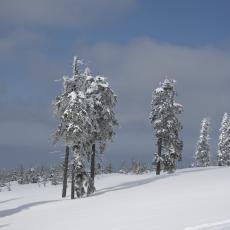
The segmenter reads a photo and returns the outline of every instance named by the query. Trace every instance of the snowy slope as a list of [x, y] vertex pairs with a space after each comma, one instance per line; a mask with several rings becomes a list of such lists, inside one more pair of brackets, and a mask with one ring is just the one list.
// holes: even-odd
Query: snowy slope
[[216, 168], [212, 167], [207, 169], [202, 168], [194, 169], [178, 170], [175, 174], [156, 176], [152, 174], [148, 174], [139, 176], [135, 175], [123, 175], [117, 174], [98, 176], [96, 182], [97, 192], [92, 196], [87, 198], [72, 200], [68, 197], [65, 199], [60, 199], [61, 187], [57, 186], [38, 187], [37, 185], [26, 185], [20, 186], [16, 185], [12, 187], [13, 191], [0, 193], [0, 230], [70, 230], [74, 229], [85, 230], [179, 230], [218, 229], [225, 230], [230, 229], [230, 168]]

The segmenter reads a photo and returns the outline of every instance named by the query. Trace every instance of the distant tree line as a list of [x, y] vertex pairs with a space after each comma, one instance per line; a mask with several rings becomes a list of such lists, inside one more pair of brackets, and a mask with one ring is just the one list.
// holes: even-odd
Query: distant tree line
[[144, 162], [137, 160], [133, 160], [129, 162], [125, 161], [122, 161], [119, 169], [119, 173], [126, 174], [130, 174], [128, 173], [140, 175], [141, 174], [148, 173], [152, 171], [152, 165], [150, 165]]
[[[16, 182], [20, 185], [29, 184], [36, 184], [44, 186], [46, 186], [46, 184], [57, 185], [58, 185], [62, 184], [63, 180], [63, 170], [64, 168], [62, 164], [57, 164], [59, 165], [49, 167], [47, 166], [43, 166], [26, 168], [22, 165], [14, 169], [0, 169], [0, 191], [5, 190], [11, 190], [11, 186], [12, 182]], [[104, 165], [97, 163], [95, 169], [95, 175], [112, 173], [114, 172], [113, 167], [111, 163], [105, 164]], [[71, 182], [71, 173], [67, 173], [67, 181]]]
[[21, 166], [17, 167], [19, 168], [9, 170], [5, 169], [0, 170], [0, 190], [4, 188], [9, 190], [10, 187], [11, 189], [11, 182], [16, 182], [21, 185], [25, 184], [34, 183], [40, 184], [45, 186], [47, 183], [51, 183], [52, 185], [56, 185], [61, 183], [62, 177], [62, 172], [63, 170], [61, 165], [58, 165], [54, 167], [46, 167], [42, 166], [40, 167], [24, 168], [22, 164]]

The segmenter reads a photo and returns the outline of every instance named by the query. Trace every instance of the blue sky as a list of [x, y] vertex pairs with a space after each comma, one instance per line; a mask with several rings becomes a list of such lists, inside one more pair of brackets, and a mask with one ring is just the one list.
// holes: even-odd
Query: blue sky
[[[212, 122], [211, 139], [212, 155], [215, 156], [220, 121], [224, 112], [230, 112], [228, 100], [230, 96], [230, 26], [229, 1], [225, 0], [176, 0], [172, 1], [128, 0], [45, 0], [2, 0], [0, 4], [0, 154], [0, 167], [14, 167], [22, 163], [29, 166], [44, 164], [51, 164], [58, 161], [63, 150], [62, 146], [54, 147], [49, 143], [49, 137], [57, 125], [52, 115], [51, 103], [54, 97], [61, 92], [61, 84], [54, 81], [61, 78], [65, 74], [70, 74], [73, 55], [80, 55], [95, 73], [102, 73], [107, 77], [118, 97], [117, 113], [121, 126], [114, 141], [109, 147], [106, 154], [106, 159], [118, 162], [124, 159], [136, 158], [151, 161], [154, 150], [153, 133], [148, 118], [152, 91], [166, 75], [177, 80], [178, 101], [184, 105], [184, 114], [180, 117], [183, 122], [184, 160], [186, 165], [191, 159], [199, 133], [201, 119], [205, 116], [209, 116]], [[61, 152], [51, 154], [55, 150]]]

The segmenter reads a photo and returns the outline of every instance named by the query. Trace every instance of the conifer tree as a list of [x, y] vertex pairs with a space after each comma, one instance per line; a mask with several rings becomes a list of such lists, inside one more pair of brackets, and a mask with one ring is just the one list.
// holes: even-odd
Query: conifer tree
[[[59, 125], [53, 136], [55, 143], [61, 139], [63, 139], [66, 145], [65, 165], [64, 169], [63, 190], [63, 198], [66, 194], [67, 174], [68, 157], [69, 149], [78, 149], [77, 157], [73, 157], [72, 168], [72, 178], [74, 181], [74, 170], [76, 173], [76, 165], [80, 165], [84, 168], [86, 164], [82, 164], [82, 160], [91, 161], [91, 175], [93, 186], [94, 187], [95, 164], [96, 144], [97, 142], [100, 154], [104, 152], [107, 142], [112, 140], [115, 133], [113, 128], [118, 125], [118, 123], [115, 117], [114, 107], [115, 107], [117, 99], [105, 78], [101, 76], [94, 77], [88, 67], [84, 72], [80, 70], [79, 63], [81, 62], [74, 56], [73, 69], [73, 75], [71, 78], [67, 77], [63, 77], [64, 81], [63, 86], [64, 89], [62, 94], [56, 98], [54, 105], [54, 112], [59, 122]], [[80, 170], [86, 172], [85, 168]], [[83, 194], [79, 194], [80, 198]], [[72, 193], [75, 190], [71, 189]]]
[[223, 166], [230, 165], [230, 118], [228, 114], [226, 113], [225, 113], [222, 120], [220, 130], [219, 141], [218, 146], [217, 157], [217, 161], [219, 166]]
[[[80, 146], [81, 152], [84, 156], [89, 158], [91, 153], [91, 144], [90, 140], [92, 127], [91, 122], [88, 111], [87, 101], [85, 96], [86, 76], [79, 71], [78, 62], [80, 61], [74, 56], [73, 69], [73, 75], [71, 78], [67, 77], [63, 77], [63, 93], [59, 96], [57, 96], [54, 105], [54, 113], [59, 123], [58, 127], [53, 136], [54, 144], [61, 139], [63, 139], [66, 145], [66, 150], [63, 180], [63, 190], [62, 194], [63, 198], [66, 194], [67, 176], [67, 171], [69, 154], [69, 150], [76, 146]], [[74, 169], [74, 165], [75, 161], [72, 161], [72, 169]], [[72, 175], [73, 180], [75, 175]], [[72, 193], [75, 190], [71, 189]]]
[[206, 167], [210, 165], [210, 156], [209, 135], [209, 130], [210, 122], [208, 118], [204, 118], [202, 121], [201, 125], [200, 136], [198, 141], [197, 144], [195, 155], [195, 161], [194, 165], [197, 167]]
[[98, 149], [100, 154], [104, 152], [108, 141], [112, 141], [113, 137], [115, 134], [114, 128], [118, 126], [118, 122], [115, 116], [115, 111], [114, 111], [117, 101], [117, 97], [114, 93], [106, 79], [99, 75], [94, 78], [91, 78], [87, 87], [86, 94], [90, 107], [91, 121], [93, 128], [91, 139], [92, 143], [91, 166], [91, 175], [92, 181], [94, 181], [95, 171], [95, 164], [96, 144], [98, 144]]
[[173, 172], [176, 168], [176, 161], [181, 159], [183, 143], [179, 136], [179, 131], [183, 128], [177, 116], [178, 114], [182, 113], [183, 109], [182, 105], [175, 102], [176, 91], [175, 90], [175, 80], [171, 80], [165, 79], [163, 83], [161, 83], [159, 88], [155, 89], [153, 92], [152, 101], [151, 105], [152, 109], [150, 115], [150, 120], [153, 127], [155, 131], [155, 135], [157, 142], [157, 147], [158, 149], [153, 162], [156, 164], [156, 174], [159, 175], [162, 170], [169, 172]]

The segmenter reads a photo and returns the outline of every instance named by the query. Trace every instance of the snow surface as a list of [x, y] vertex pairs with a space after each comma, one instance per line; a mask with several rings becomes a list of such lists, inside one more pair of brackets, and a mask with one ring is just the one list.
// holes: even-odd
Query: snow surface
[[85, 230], [198, 230], [230, 230], [230, 167], [210, 167], [208, 168], [202, 168], [178, 170], [175, 174], [156, 176], [152, 174], [136, 175], [128, 175], [116, 174], [97, 176], [96, 181], [97, 192], [93, 196], [86, 198], [71, 200], [69, 196], [65, 199], [61, 199], [61, 186], [41, 185], [39, 188], [37, 184], [23, 185], [13, 184], [11, 192], [5, 191], [0, 193], [0, 229], [7, 230], [70, 230], [74, 229]]

